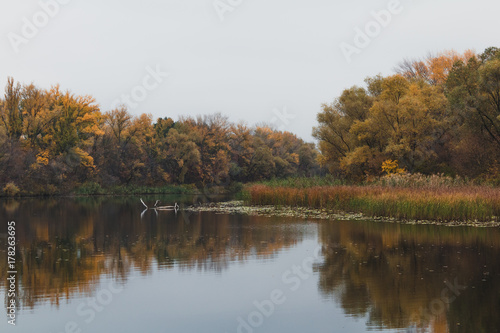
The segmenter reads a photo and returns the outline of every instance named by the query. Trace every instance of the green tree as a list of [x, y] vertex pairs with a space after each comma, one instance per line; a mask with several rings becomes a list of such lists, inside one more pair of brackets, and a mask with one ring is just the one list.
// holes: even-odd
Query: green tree
[[[355, 150], [360, 143], [360, 139], [357, 135], [351, 132], [351, 128], [355, 122], [362, 122], [366, 120], [370, 109], [373, 105], [374, 97], [369, 94], [364, 88], [357, 87], [353, 87], [343, 91], [341, 96], [331, 104], [323, 104], [322, 111], [317, 116], [319, 125], [313, 129], [313, 136], [319, 140], [319, 147], [321, 154], [319, 158], [320, 164], [328, 168], [330, 172], [339, 174], [341, 168], [340, 161]], [[375, 93], [377, 92], [378, 79], [374, 78], [370, 85]], [[367, 138], [361, 138], [366, 140]]]

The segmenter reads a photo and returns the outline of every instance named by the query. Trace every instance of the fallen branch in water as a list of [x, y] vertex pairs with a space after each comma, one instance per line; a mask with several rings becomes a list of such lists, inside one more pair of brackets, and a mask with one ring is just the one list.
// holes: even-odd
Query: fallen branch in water
[[157, 206], [160, 201], [158, 200], [157, 199], [153, 207], [148, 207], [142, 199], [141, 197], [140, 199], [141, 203], [147, 208], [145, 209], [163, 210], [174, 210], [176, 213], [180, 208], [180, 207], [175, 201], [175, 204], [171, 206]]

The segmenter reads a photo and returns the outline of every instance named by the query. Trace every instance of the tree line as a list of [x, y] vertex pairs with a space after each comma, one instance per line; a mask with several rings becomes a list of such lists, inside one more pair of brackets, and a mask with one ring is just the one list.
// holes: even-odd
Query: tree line
[[442, 173], [449, 175], [494, 181], [500, 180], [500, 49], [492, 47], [479, 54], [469, 50], [461, 54], [454, 51], [447, 51], [420, 59], [406, 59], [395, 68], [396, 74], [384, 77], [380, 75], [366, 78], [364, 87], [355, 86], [345, 90], [333, 103], [323, 105], [322, 110], [317, 116], [318, 126], [313, 129], [313, 136], [319, 141], [320, 163], [336, 176], [354, 179], [365, 179], [381, 175], [388, 169], [399, 172], [431, 174]]
[[482, 53], [447, 51], [420, 59], [406, 59], [397, 66], [395, 75], [385, 76], [379, 75], [366, 78], [364, 87], [355, 86], [345, 90], [333, 103], [323, 105], [312, 134], [318, 141], [319, 153], [314, 144], [305, 142], [292, 133], [276, 130], [264, 125], [251, 127], [243, 123], [233, 123], [220, 114], [181, 118], [176, 121], [168, 117], [153, 119], [151, 114], [132, 115], [125, 106], [103, 112], [92, 96], [79, 96], [63, 90], [57, 85], [45, 90], [31, 84], [16, 83], [13, 78], [8, 78], [4, 98], [0, 98], [0, 185], [6, 193], [45, 194], [68, 193], [86, 184], [108, 187], [137, 184], [156, 187], [171, 184], [193, 184], [200, 187], [296, 176], [320, 175], [326, 169], [336, 177], [353, 180], [369, 180], [387, 173], [402, 172], [461, 176], [492, 181], [500, 180], [500, 49], [491, 46]]
[[176, 121], [168, 117], [160, 118], [154, 121], [151, 114], [132, 115], [124, 105], [103, 113], [92, 96], [79, 96], [63, 90], [57, 85], [46, 90], [31, 84], [22, 85], [8, 77], [4, 98], [0, 100], [0, 184], [3, 189], [7, 185], [27, 194], [43, 194], [68, 193], [80, 186], [87, 184], [97, 184], [105, 188], [109, 187], [136, 184], [155, 187], [167, 184], [193, 184], [199, 187], [210, 185], [227, 185], [234, 182], [247, 182], [296, 175], [308, 176], [320, 172], [315, 144], [305, 142], [292, 133], [276, 130], [264, 125], [251, 127], [243, 123], [231, 123], [225, 115], [217, 114], [194, 117], [182, 117]]

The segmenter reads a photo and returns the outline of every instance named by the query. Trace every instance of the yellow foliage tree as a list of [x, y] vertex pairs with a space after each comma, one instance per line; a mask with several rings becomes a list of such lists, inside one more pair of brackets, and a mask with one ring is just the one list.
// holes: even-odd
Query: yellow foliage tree
[[382, 163], [382, 171], [386, 173], [387, 175], [396, 174], [401, 174], [406, 172], [407, 171], [403, 168], [400, 168], [397, 160], [387, 160]]

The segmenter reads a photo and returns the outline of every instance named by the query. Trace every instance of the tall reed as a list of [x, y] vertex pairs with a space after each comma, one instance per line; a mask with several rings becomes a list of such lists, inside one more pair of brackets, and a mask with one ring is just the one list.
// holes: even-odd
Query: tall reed
[[258, 205], [276, 205], [297, 206], [331, 210], [337, 212], [353, 212], [371, 216], [389, 217], [399, 219], [449, 221], [500, 221], [500, 189], [496, 188], [480, 186], [430, 187], [411, 188], [374, 185], [376, 186], [320, 186], [305, 188], [281, 187], [273, 187], [265, 185], [254, 185], [248, 188], [250, 203]]

